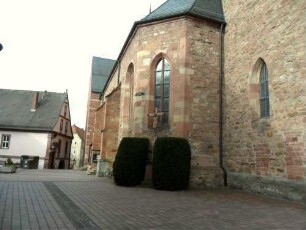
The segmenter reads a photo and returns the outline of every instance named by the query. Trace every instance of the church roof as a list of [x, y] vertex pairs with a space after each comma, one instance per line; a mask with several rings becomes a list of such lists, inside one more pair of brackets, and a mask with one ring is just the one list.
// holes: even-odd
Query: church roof
[[65, 101], [67, 97], [67, 93], [39, 92], [38, 101], [38, 106], [35, 111], [31, 111], [32, 103], [32, 97], [33, 91], [20, 90], [0, 89], [0, 129], [28, 130], [31, 131], [52, 131], [57, 122]]
[[[132, 38], [135, 31], [139, 25], [143, 25], [148, 23], [162, 20], [180, 16], [187, 15], [205, 19], [216, 22], [221, 23], [226, 23], [224, 15], [223, 10], [222, 0], [168, 0], [163, 4], [141, 20], [135, 22], [122, 48], [120, 52], [117, 60], [120, 60], [125, 50], [128, 45], [131, 38]], [[103, 85], [102, 90], [96, 92], [103, 93], [107, 87], [108, 82], [109, 83], [111, 76], [114, 72], [117, 66], [118, 62], [113, 61], [115, 62], [107, 78], [107, 80]]]
[[154, 11], [138, 22], [144, 23], [142, 22], [148, 22], [160, 20], [173, 17], [184, 15], [190, 15], [203, 18], [214, 21], [224, 23], [225, 21], [222, 4], [222, 0], [168, 0]]
[[92, 62], [92, 67], [91, 86], [91, 91], [101, 93], [107, 81], [114, 66], [116, 62], [117, 61], [109, 59], [97, 57], [93, 57]]

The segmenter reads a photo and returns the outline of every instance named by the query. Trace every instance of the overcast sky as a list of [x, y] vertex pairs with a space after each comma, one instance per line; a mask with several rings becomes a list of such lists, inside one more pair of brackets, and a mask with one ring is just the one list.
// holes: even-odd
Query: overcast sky
[[72, 124], [85, 128], [87, 100], [88, 95], [92, 56], [116, 59], [135, 21], [139, 20], [149, 13], [150, 1], [153, 10], [167, 0], [57, 0], [0, 0], [0, 42], [4, 47], [0, 54], [0, 88], [60, 92], [68, 91], [72, 120]]

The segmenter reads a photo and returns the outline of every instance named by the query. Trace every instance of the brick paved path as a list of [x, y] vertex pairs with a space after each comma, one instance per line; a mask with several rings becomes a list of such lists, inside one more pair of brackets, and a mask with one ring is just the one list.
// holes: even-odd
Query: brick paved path
[[273, 199], [228, 189], [214, 190], [194, 190], [173, 192], [159, 191], [148, 188], [135, 187], [129, 188], [115, 186], [111, 180], [86, 175], [87, 172], [58, 170], [23, 170], [13, 174], [0, 174], [0, 229], [116, 229], [221, 229], [270, 229], [285, 230], [306, 229], [306, 213], [303, 204], [288, 201]]

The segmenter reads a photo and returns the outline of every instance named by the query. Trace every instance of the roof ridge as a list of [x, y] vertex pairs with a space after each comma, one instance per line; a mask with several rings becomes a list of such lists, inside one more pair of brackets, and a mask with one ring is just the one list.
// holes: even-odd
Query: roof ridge
[[45, 93], [60, 94], [67, 94], [69, 93], [63, 92], [58, 92], [43, 90], [33, 90], [27, 89], [29, 90], [25, 89], [8, 89], [0, 88], [0, 92], [1, 90], [5, 91], [18, 92], [30, 92], [28, 93], [32, 92]]
[[190, 9], [191, 10], [195, 7], [196, 1], [197, 0], [192, 0], [194, 1]]
[[99, 59], [108, 60], [113, 61], [117, 61], [115, 59], [107, 58], [95, 56], [94, 55], [92, 59], [96, 58]]
[[222, 0], [168, 0], [152, 12], [139, 21], [136, 22], [136, 24], [140, 24], [152, 22], [166, 19], [183, 15], [191, 15], [213, 21], [220, 23], [225, 23]]

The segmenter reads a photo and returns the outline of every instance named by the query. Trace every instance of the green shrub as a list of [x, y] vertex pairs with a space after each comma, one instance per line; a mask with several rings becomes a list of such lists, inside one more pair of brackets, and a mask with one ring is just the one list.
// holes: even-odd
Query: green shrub
[[144, 178], [148, 151], [149, 145], [149, 138], [125, 137], [121, 140], [115, 159], [113, 166], [113, 170], [114, 180], [117, 185], [124, 186], [135, 186], [141, 184]]
[[156, 139], [153, 149], [153, 160], [152, 164], [153, 168], [152, 173], [152, 181], [154, 189], [163, 190], [183, 190], [187, 189], [189, 185], [191, 153], [190, 146], [187, 140], [183, 138], [169, 137], [162, 137]]
[[8, 158], [6, 162], [6, 165], [9, 166], [14, 165], [13, 160], [12, 162], [11, 158]]

